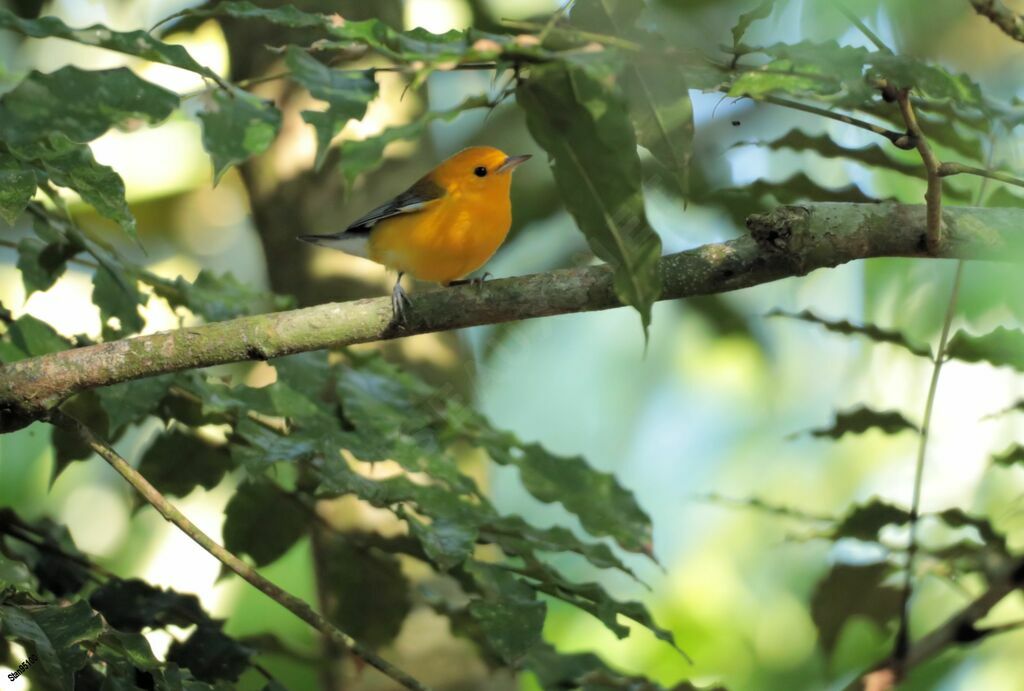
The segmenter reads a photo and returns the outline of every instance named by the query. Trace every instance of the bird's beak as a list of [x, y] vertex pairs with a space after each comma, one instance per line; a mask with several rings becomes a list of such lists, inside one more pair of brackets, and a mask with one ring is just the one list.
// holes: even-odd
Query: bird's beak
[[530, 159], [533, 155], [525, 154], [527, 155], [510, 156], [497, 168], [497, 172], [500, 173], [510, 172], [518, 166]]

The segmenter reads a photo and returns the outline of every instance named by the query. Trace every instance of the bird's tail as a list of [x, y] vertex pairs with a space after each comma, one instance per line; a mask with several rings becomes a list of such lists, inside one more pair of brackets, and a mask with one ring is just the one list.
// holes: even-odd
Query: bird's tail
[[299, 240], [318, 246], [339, 250], [349, 254], [366, 258], [368, 254], [368, 235], [343, 232], [334, 234], [316, 235], [304, 235], [298, 236]]

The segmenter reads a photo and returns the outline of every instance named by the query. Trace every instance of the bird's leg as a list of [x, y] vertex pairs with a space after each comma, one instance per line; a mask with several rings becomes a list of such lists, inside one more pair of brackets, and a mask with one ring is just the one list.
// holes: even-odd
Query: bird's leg
[[446, 285], [449, 287], [464, 285], [473, 285], [479, 288], [488, 278], [492, 278], [493, 276], [490, 272], [486, 272], [481, 276], [468, 279], [462, 279], [451, 281]]
[[392, 292], [392, 304], [395, 321], [399, 324], [404, 324], [406, 321], [406, 308], [411, 306], [411, 301], [401, 285], [401, 281], [404, 273], [400, 271]]

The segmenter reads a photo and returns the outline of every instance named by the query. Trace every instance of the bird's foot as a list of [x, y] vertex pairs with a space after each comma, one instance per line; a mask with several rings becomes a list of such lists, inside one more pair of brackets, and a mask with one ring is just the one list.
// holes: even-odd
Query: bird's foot
[[478, 288], [489, 278], [494, 277], [490, 272], [486, 272], [481, 276], [476, 277], [469, 279], [461, 279], [452, 281], [447, 284], [449, 287], [465, 285], [472, 285]]
[[411, 300], [399, 282], [395, 284], [392, 294], [392, 305], [395, 324], [405, 325], [407, 321], [407, 309], [411, 308], [412, 304]]

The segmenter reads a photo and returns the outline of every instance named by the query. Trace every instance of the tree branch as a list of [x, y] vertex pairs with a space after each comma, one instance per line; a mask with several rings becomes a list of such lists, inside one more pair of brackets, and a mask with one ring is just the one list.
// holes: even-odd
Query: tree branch
[[[65, 399], [80, 391], [171, 372], [248, 360], [262, 360], [302, 352], [468, 327], [561, 314], [608, 309], [621, 306], [614, 291], [611, 271], [605, 266], [592, 266], [431, 291], [414, 296], [412, 310], [405, 328], [393, 324], [390, 298], [374, 298], [260, 315], [94, 345], [23, 360], [0, 366], [0, 432], [15, 430], [45, 416]], [[934, 253], [926, 251], [926, 212], [920, 205], [827, 203], [782, 207], [746, 220], [751, 234], [723, 243], [710, 244], [662, 258], [663, 300], [731, 291], [871, 257], [936, 257], [999, 260], [1024, 257], [1024, 210], [959, 207], [942, 209], [946, 231]]]
[[90, 429], [74, 418], [56, 409], [50, 415], [51, 422], [77, 435], [96, 453], [106, 461], [162, 515], [164, 519], [173, 524], [214, 557], [253, 586], [284, 607], [314, 628], [322, 632], [338, 645], [346, 647], [367, 663], [406, 688], [415, 691], [428, 691], [426, 686], [366, 648], [352, 637], [339, 629], [300, 599], [292, 595], [264, 577], [232, 553], [206, 535], [171, 503], [107, 443], [97, 437]]
[[977, 13], [986, 17], [1000, 28], [1006, 34], [1017, 41], [1024, 42], [1024, 15], [1020, 15], [1006, 6], [999, 0], [969, 0]]

